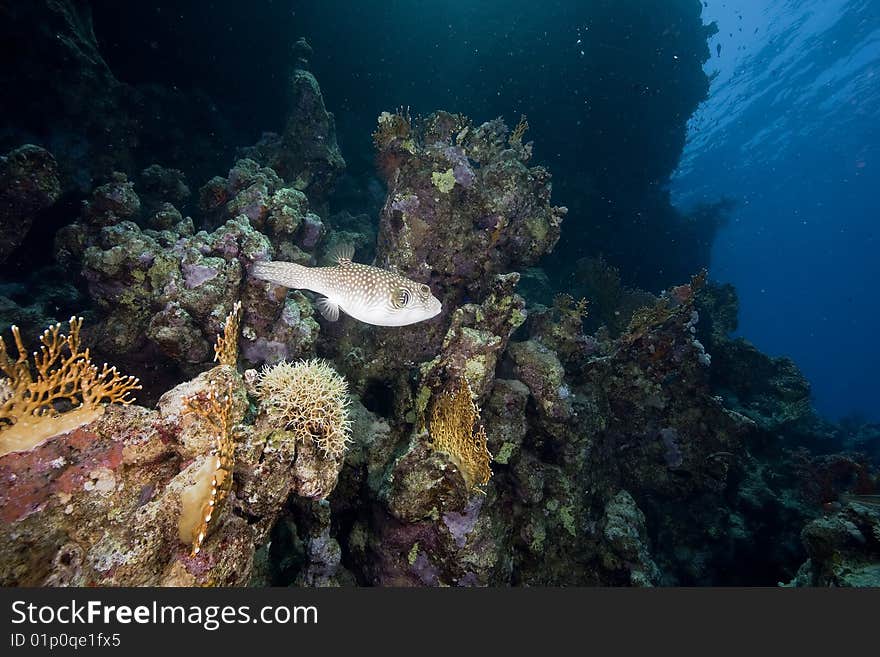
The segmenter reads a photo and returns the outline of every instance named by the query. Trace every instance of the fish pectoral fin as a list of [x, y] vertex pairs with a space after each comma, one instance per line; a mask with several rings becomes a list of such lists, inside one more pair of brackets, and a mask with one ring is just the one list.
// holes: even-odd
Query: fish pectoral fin
[[355, 247], [351, 244], [346, 243], [337, 245], [327, 253], [328, 258], [332, 261], [340, 265], [343, 265], [351, 263], [355, 252]]
[[325, 297], [322, 297], [317, 300], [317, 305], [318, 309], [324, 318], [330, 321], [334, 322], [338, 320], [340, 312], [340, 308], [338, 304]]

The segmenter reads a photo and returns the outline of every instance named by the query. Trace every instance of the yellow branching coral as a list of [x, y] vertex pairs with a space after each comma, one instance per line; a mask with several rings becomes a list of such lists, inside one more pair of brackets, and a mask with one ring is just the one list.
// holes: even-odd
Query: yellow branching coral
[[654, 304], [641, 308], [633, 314], [626, 332], [621, 338], [626, 342], [631, 343], [645, 335], [651, 328], [665, 322], [677, 313], [681, 312], [682, 306], [688, 310], [693, 306], [697, 294], [705, 285], [707, 278], [707, 271], [704, 269], [692, 277], [689, 284], [672, 287], [662, 298]]
[[407, 150], [412, 150], [411, 140], [412, 132], [412, 121], [409, 108], [400, 108], [396, 113], [382, 112], [378, 118], [378, 126], [373, 135], [374, 146], [381, 151], [397, 139]]
[[182, 507], [178, 526], [179, 540], [192, 546], [191, 556], [198, 554], [213, 519], [217, 517], [231, 489], [233, 480], [235, 442], [234, 437], [232, 382], [230, 378], [224, 391], [216, 381], [212, 381], [208, 392], [183, 399], [184, 411], [201, 417], [214, 435], [214, 446], [210, 456], [196, 475], [195, 483], [184, 490], [181, 496]]
[[39, 352], [33, 352], [33, 366], [29, 360], [17, 326], [10, 327], [18, 354], [16, 361], [10, 358], [5, 340], [0, 336], [0, 370], [5, 376], [0, 386], [0, 454], [30, 449], [51, 437], [74, 429], [97, 419], [104, 411], [104, 403], [130, 404], [135, 400], [129, 396], [132, 390], [141, 388], [136, 377], [122, 375], [105, 363], [100, 370], [91, 362], [88, 349], [80, 351], [80, 329], [84, 319], [73, 317], [69, 320], [69, 335], [61, 334], [61, 324], [52, 325], [39, 337], [42, 344]]
[[312, 439], [326, 458], [338, 458], [343, 456], [350, 440], [351, 424], [346, 406], [350, 403], [346, 381], [322, 359], [294, 363], [283, 361], [271, 367], [267, 366], [261, 371], [256, 386], [262, 409], [272, 423], [296, 433], [299, 440]]
[[433, 449], [446, 453], [459, 469], [469, 490], [477, 489], [488, 482], [492, 474], [490, 464], [492, 458], [487, 448], [487, 439], [484, 426], [479, 422], [479, 410], [473, 400], [472, 392], [466, 379], [462, 378], [458, 389], [450, 393], [445, 391], [434, 401], [430, 415], [429, 431]]
[[222, 334], [218, 336], [214, 347], [215, 355], [214, 361], [227, 366], [236, 367], [238, 356], [238, 339], [242, 309], [240, 300], [234, 304], [232, 311], [227, 316]]
[[585, 298], [576, 301], [573, 296], [562, 292], [554, 297], [554, 306], [561, 314], [573, 316], [580, 318], [586, 317], [588, 314], [589, 301]]
[[509, 144], [512, 146], [517, 145], [521, 145], [523, 137], [529, 126], [526, 116], [522, 114], [518, 123], [513, 130], [509, 138]]

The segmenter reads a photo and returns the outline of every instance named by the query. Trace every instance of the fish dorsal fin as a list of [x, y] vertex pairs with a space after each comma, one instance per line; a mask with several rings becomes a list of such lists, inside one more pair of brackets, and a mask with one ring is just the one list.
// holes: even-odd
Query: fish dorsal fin
[[338, 244], [329, 251], [328, 258], [332, 261], [340, 265], [343, 265], [351, 263], [355, 252], [355, 247], [351, 244]]
[[333, 302], [329, 299], [325, 297], [322, 297], [317, 300], [317, 307], [323, 317], [329, 321], [334, 322], [338, 320], [340, 311], [339, 305]]

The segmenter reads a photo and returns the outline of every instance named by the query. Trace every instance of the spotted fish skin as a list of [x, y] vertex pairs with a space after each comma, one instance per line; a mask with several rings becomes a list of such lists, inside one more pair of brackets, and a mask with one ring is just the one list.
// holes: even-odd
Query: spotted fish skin
[[252, 273], [257, 278], [290, 288], [310, 290], [324, 296], [316, 303], [323, 316], [332, 322], [337, 319], [340, 310], [360, 321], [379, 326], [404, 326], [429, 319], [439, 314], [442, 308], [441, 303], [432, 293], [427, 285], [417, 283], [396, 273], [371, 266], [352, 262], [348, 257], [339, 257], [336, 266], [322, 267], [308, 267], [300, 264], [280, 261], [255, 263]]

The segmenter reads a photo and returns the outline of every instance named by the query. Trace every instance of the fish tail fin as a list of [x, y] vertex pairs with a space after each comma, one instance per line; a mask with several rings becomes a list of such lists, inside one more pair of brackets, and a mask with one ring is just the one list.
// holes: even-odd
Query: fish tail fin
[[272, 262], [255, 262], [252, 269], [252, 274], [255, 278], [268, 281], [289, 288], [299, 289], [305, 287], [305, 278], [309, 268], [299, 264], [295, 263], [280, 261]]

